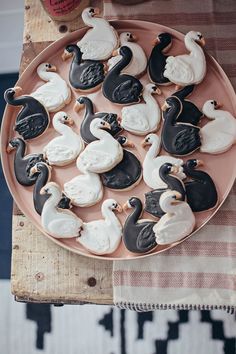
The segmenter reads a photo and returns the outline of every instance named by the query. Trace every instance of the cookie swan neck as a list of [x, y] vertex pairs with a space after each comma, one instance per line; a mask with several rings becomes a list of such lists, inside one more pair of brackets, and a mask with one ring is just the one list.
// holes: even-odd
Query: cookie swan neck
[[53, 119], [53, 126], [56, 131], [62, 135], [67, 135], [67, 136], [71, 135], [72, 129], [68, 126], [64, 124], [60, 121], [60, 116], [59, 118], [56, 114]]
[[113, 211], [107, 206], [105, 202], [102, 204], [101, 211], [103, 216], [106, 224], [109, 226], [112, 225], [114, 227], [115, 227], [120, 224], [119, 223], [117, 218]]
[[44, 205], [43, 212], [46, 215], [50, 215], [51, 211], [52, 213], [52, 208], [56, 208], [58, 204], [61, 199], [61, 193], [59, 189], [60, 188], [55, 187], [52, 193], [47, 200]]
[[95, 126], [91, 125], [90, 128], [90, 130], [93, 136], [94, 135], [97, 139], [102, 140], [106, 140], [106, 141], [110, 140], [114, 140], [114, 139], [109, 133], [102, 129], [100, 129]]
[[56, 80], [59, 76], [56, 72], [51, 72], [40, 69], [40, 66], [37, 70], [38, 75], [42, 80], [47, 82]]
[[82, 19], [85, 24], [90, 27], [91, 27], [95, 28], [93, 29], [100, 28], [106, 24], [106, 22], [103, 18], [97, 17], [93, 17], [89, 15], [85, 10], [83, 13], [82, 11]]
[[150, 91], [147, 91], [149, 90], [145, 88], [142, 95], [145, 102], [151, 110], [150, 113], [154, 112], [152, 111], [156, 112], [157, 103], [155, 99]]
[[94, 113], [94, 109], [92, 101], [89, 98], [85, 97], [83, 99], [85, 107], [85, 117], [89, 115], [93, 115]]
[[167, 197], [169, 198], [166, 198], [161, 201], [161, 205], [160, 205], [162, 209], [165, 213], [167, 213], [171, 215], [176, 214], [178, 210], [178, 204], [177, 206], [170, 203], [174, 200], [173, 199], [172, 197]]
[[134, 225], [136, 224], [139, 219], [140, 215], [141, 217], [142, 209], [142, 205], [140, 200], [137, 200], [137, 202], [134, 208], [133, 209], [132, 213], [129, 216], [129, 223], [133, 224]]
[[195, 56], [199, 58], [199, 55], [204, 56], [204, 53], [200, 45], [195, 42], [197, 41], [193, 40], [188, 34], [185, 37], [185, 45], [187, 49], [190, 53], [191, 56]]
[[158, 155], [160, 151], [161, 143], [160, 138], [157, 136], [155, 140], [152, 143], [146, 155], [148, 157], [152, 159], [156, 158]]
[[22, 160], [24, 156], [26, 148], [25, 142], [23, 140], [19, 139], [18, 138], [16, 150], [15, 157], [16, 160]]

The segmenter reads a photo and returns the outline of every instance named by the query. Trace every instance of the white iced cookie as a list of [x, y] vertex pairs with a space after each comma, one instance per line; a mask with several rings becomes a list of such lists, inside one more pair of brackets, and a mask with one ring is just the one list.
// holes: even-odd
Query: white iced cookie
[[61, 135], [53, 139], [44, 147], [43, 152], [45, 157], [50, 165], [63, 166], [68, 164], [75, 160], [80, 153], [84, 147], [84, 143], [80, 136], [75, 133], [70, 126], [67, 126], [67, 124], [72, 125], [74, 121], [68, 117], [66, 113], [61, 111], [55, 114], [53, 118], [53, 126], [56, 131]]
[[95, 118], [90, 125], [90, 132], [99, 140], [94, 141], [87, 145], [85, 149], [79, 156], [77, 160], [77, 165], [80, 170], [86, 169], [88, 171], [98, 173], [102, 173], [108, 171], [118, 164], [122, 160], [123, 156], [123, 149], [119, 142], [110, 135], [104, 128], [110, 129], [110, 124], [99, 118]]
[[176, 175], [179, 179], [183, 180], [187, 176], [183, 172], [183, 160], [168, 155], [164, 155], [158, 156], [160, 152], [161, 145], [161, 141], [159, 137], [155, 134], [149, 134], [142, 143], [143, 148], [144, 146], [151, 145], [145, 156], [143, 163], [143, 178], [145, 182], [149, 187], [154, 189], [167, 188], [166, 182], [163, 182], [159, 175], [159, 170], [161, 166], [165, 163], [170, 163], [177, 166], [179, 171]]
[[231, 148], [232, 145], [236, 143], [236, 120], [230, 112], [218, 109], [222, 106], [218, 104], [213, 100], [209, 100], [205, 102], [203, 108], [203, 112], [207, 118], [212, 119], [212, 121], [208, 123], [202, 128], [200, 132], [201, 140], [201, 144], [200, 151], [206, 153], [215, 154], [219, 154], [224, 152]]
[[70, 198], [72, 204], [81, 207], [88, 207], [96, 204], [102, 199], [103, 195], [103, 186], [101, 182], [100, 177], [97, 173], [90, 172], [85, 169], [83, 165], [80, 166], [82, 174], [80, 174], [64, 184], [64, 192], [67, 197]]
[[46, 201], [43, 207], [41, 217], [41, 223], [45, 231], [55, 238], [67, 238], [78, 237], [80, 233], [81, 228], [83, 224], [82, 220], [70, 210], [58, 209], [57, 205], [61, 199], [61, 191], [58, 185], [53, 182], [48, 182], [42, 189], [40, 193], [50, 195]]
[[203, 79], [206, 73], [206, 61], [204, 52], [201, 46], [205, 46], [205, 40], [200, 32], [190, 31], [185, 36], [185, 40], [184, 40], [186, 48], [190, 53], [176, 56], [171, 56], [167, 57], [164, 75], [167, 78], [172, 82], [179, 86], [186, 86], [192, 84], [196, 84], [200, 83]]
[[159, 203], [161, 208], [166, 214], [154, 225], [153, 230], [156, 236], [156, 240], [157, 244], [161, 245], [170, 244], [178, 241], [187, 236], [191, 234], [194, 228], [195, 224], [195, 217], [189, 205], [184, 201], [178, 200], [182, 198], [181, 194], [178, 192], [173, 190], [173, 191], [168, 190], [161, 195]]
[[[136, 77], [141, 75], [145, 71], [147, 64], [147, 59], [144, 51], [140, 45], [134, 42], [137, 38], [129, 32], [124, 32], [120, 34], [120, 45], [122, 46], [126, 46], [130, 48], [132, 52], [132, 59], [130, 63], [121, 71], [121, 73], [131, 75]], [[109, 59], [108, 62], [109, 70], [118, 62], [122, 59], [122, 55], [115, 55], [115, 56]]]
[[114, 213], [114, 211], [122, 212], [122, 207], [113, 199], [108, 199], [103, 202], [101, 210], [104, 219], [92, 221], [87, 223], [82, 224], [84, 225], [79, 237], [76, 240], [92, 253], [100, 255], [113, 253], [116, 250], [120, 243], [122, 234], [122, 226], [119, 220]]
[[49, 112], [56, 112], [63, 108], [67, 104], [71, 101], [71, 91], [65, 80], [62, 79], [60, 75], [56, 71], [56, 67], [48, 63], [43, 63], [38, 66], [37, 71], [38, 74], [41, 79], [47, 82], [39, 87], [33, 92], [30, 95], [42, 103], [46, 107]]
[[122, 108], [121, 114], [122, 118], [121, 125], [124, 129], [134, 134], [139, 135], [145, 135], [149, 133], [157, 130], [161, 120], [161, 112], [157, 102], [153, 96], [154, 93], [160, 94], [161, 92], [154, 84], [149, 83], [145, 87], [142, 95], [145, 103], [140, 103]]
[[83, 54], [81, 59], [88, 60], [86, 59], [95, 60], [105, 60], [111, 57], [113, 50], [118, 47], [118, 36], [114, 28], [105, 19], [95, 16], [99, 14], [99, 9], [90, 7], [83, 10], [82, 15], [83, 22], [92, 29], [88, 30], [81, 40], [76, 43], [80, 48]]

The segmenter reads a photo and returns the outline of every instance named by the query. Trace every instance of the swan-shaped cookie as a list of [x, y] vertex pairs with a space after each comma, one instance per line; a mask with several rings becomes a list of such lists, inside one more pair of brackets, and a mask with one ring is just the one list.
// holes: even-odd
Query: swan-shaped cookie
[[176, 242], [189, 235], [190, 235], [194, 228], [195, 224], [195, 218], [193, 213], [190, 207], [186, 202], [181, 200], [182, 196], [178, 191], [172, 191], [168, 190], [161, 195], [160, 200], [160, 207], [166, 214], [157, 222], [153, 228], [153, 230], [156, 236], [156, 240], [157, 244], [162, 245], [170, 244]]
[[68, 164], [75, 160], [82, 150], [83, 150], [84, 146], [83, 140], [73, 131], [71, 127], [70, 127], [65, 124], [73, 125], [73, 120], [67, 116], [66, 112], [60, 111], [55, 114], [53, 118], [53, 126], [56, 131], [61, 135], [57, 137], [52, 139], [43, 149], [44, 155], [50, 165], [63, 166]]
[[152, 95], [156, 93], [159, 94], [161, 93], [159, 89], [153, 84], [148, 83], [145, 87], [143, 93], [143, 98], [146, 103], [140, 103], [122, 108], [121, 114], [122, 118], [121, 125], [124, 129], [134, 134], [139, 135], [145, 135], [149, 133], [157, 130], [160, 123], [161, 117], [161, 112], [157, 102]]
[[157, 246], [155, 234], [153, 231], [153, 229], [155, 222], [148, 220], [139, 219], [143, 211], [142, 204], [141, 200], [135, 197], [131, 197], [123, 206], [123, 210], [132, 209], [134, 210], [131, 213], [127, 218], [123, 230], [123, 241], [126, 247], [130, 252], [137, 253], [144, 253], [150, 251]]
[[183, 166], [183, 159], [178, 159], [168, 155], [159, 155], [161, 146], [161, 142], [159, 137], [155, 134], [149, 134], [142, 143], [143, 148], [148, 145], [151, 145], [145, 156], [143, 163], [143, 178], [146, 184], [151, 188], [156, 189], [163, 188], [167, 188], [167, 184], [163, 182], [164, 181], [160, 178], [159, 171], [160, 167], [165, 163], [170, 163], [179, 167], [179, 171], [177, 174], [178, 178], [183, 179], [186, 177], [183, 171], [182, 164]]
[[36, 176], [31, 176], [30, 174], [30, 170], [37, 162], [44, 161], [43, 154], [31, 154], [24, 156], [26, 149], [26, 143], [20, 138], [15, 138], [11, 139], [7, 147], [7, 152], [9, 153], [14, 150], [16, 149], [14, 160], [14, 171], [16, 178], [18, 182], [19, 183], [24, 186], [30, 186], [34, 184], [37, 178]]
[[91, 122], [90, 127], [91, 133], [99, 140], [93, 142], [86, 146], [85, 150], [80, 154], [77, 161], [77, 165], [80, 170], [85, 169], [91, 172], [102, 173], [108, 171], [114, 167], [122, 160], [123, 156], [123, 150], [119, 142], [116, 140], [107, 132], [103, 129], [105, 128], [109, 129], [110, 125], [102, 119], [96, 118]]
[[172, 96], [166, 99], [165, 103], [161, 109], [166, 110], [165, 115], [164, 123], [162, 129], [162, 143], [163, 147], [166, 151], [172, 155], [182, 156], [190, 154], [196, 150], [201, 146], [200, 133], [200, 128], [195, 126], [188, 123], [184, 123], [178, 122], [178, 118], [182, 111], [182, 104], [178, 97]]
[[223, 110], [217, 109], [221, 107], [215, 100], [209, 100], [205, 102], [203, 108], [203, 112], [207, 118], [212, 119], [212, 121], [206, 124], [201, 130], [201, 142], [202, 144], [200, 150], [201, 152], [213, 154], [219, 154], [224, 152], [230, 149], [232, 145], [236, 143], [236, 120], [234, 116], [230, 112]]
[[99, 9], [90, 7], [83, 10], [82, 15], [83, 22], [88, 26], [93, 28], [88, 30], [81, 40], [78, 41], [77, 44], [83, 54], [82, 58], [85, 60], [105, 60], [111, 57], [113, 50], [117, 48], [119, 43], [118, 36], [114, 28], [105, 19], [98, 17], [94, 17], [99, 14]]
[[71, 99], [71, 90], [67, 84], [56, 71], [56, 67], [48, 63], [43, 63], [38, 66], [37, 71], [38, 74], [41, 79], [47, 82], [38, 88], [30, 95], [42, 103], [46, 107], [49, 112], [56, 112], [62, 109], [65, 105], [69, 103]]
[[156, 217], [161, 217], [164, 213], [160, 206], [160, 198], [163, 193], [168, 190], [174, 190], [180, 193], [182, 196], [181, 200], [186, 200], [186, 195], [184, 183], [176, 175], [179, 171], [178, 167], [169, 163], [165, 163], [160, 167], [159, 171], [159, 175], [163, 182], [167, 184], [167, 188], [161, 188], [145, 193], [145, 211]]
[[122, 235], [122, 226], [119, 220], [114, 213], [114, 211], [122, 212], [122, 207], [113, 199], [106, 199], [102, 204], [101, 211], [104, 219], [92, 221], [87, 223], [83, 223], [83, 228], [79, 236], [76, 240], [92, 253], [100, 255], [113, 253], [118, 247], [120, 243]]
[[[126, 46], [130, 48], [132, 52], [132, 59], [130, 63], [122, 70], [122, 73], [138, 77], [139, 76], [145, 71], [147, 64], [147, 59], [144, 51], [140, 45], [136, 43], [135, 44], [136, 36], [129, 32], [124, 32], [120, 34], [120, 45], [122, 46]], [[120, 55], [116, 55], [109, 59], [108, 62], [109, 70], [118, 62], [123, 58]]]
[[69, 78], [70, 85], [76, 90], [81, 91], [91, 92], [99, 88], [104, 79], [105, 75], [104, 70], [104, 65], [97, 61], [88, 60], [86, 61], [82, 61], [82, 54], [79, 47], [74, 44], [70, 44], [66, 47], [61, 59], [65, 60], [73, 56], [74, 56], [70, 67]]
[[98, 118], [100, 118], [109, 123], [111, 127], [112, 128], [107, 131], [113, 136], [115, 136], [122, 131], [122, 129], [119, 123], [117, 114], [113, 113], [98, 112], [94, 113], [94, 106], [92, 100], [85, 96], [80, 96], [82, 97], [77, 98], [74, 108], [75, 111], [78, 112], [85, 106], [85, 111], [84, 116], [82, 122], [80, 126], [80, 134], [83, 140], [88, 144], [92, 142], [93, 141], [97, 140], [92, 134], [90, 130], [90, 125], [93, 119]]
[[43, 134], [48, 127], [49, 123], [49, 115], [45, 107], [36, 99], [28, 95], [16, 97], [21, 94], [22, 90], [20, 87], [14, 87], [6, 90], [4, 94], [4, 98], [7, 103], [14, 106], [24, 106], [17, 115], [14, 130], [18, 132], [25, 140], [33, 139]]
[[[102, 182], [104, 186], [114, 190], [118, 190], [122, 191], [129, 190], [137, 185], [141, 181], [142, 175], [142, 167], [140, 162], [135, 155], [124, 148], [123, 153], [123, 160], [112, 169], [102, 174], [101, 175]], [[134, 147], [134, 144], [129, 141], [125, 136], [119, 135], [117, 140], [121, 145], [123, 147]]]
[[88, 207], [93, 205], [97, 203], [102, 199], [103, 195], [103, 186], [100, 179], [99, 174], [88, 171], [83, 165], [77, 166], [82, 174], [79, 175], [66, 182], [64, 185], [64, 192], [67, 197], [70, 198], [72, 204], [81, 207]]
[[42, 211], [41, 218], [41, 222], [42, 226], [47, 233], [52, 236], [56, 238], [67, 238], [78, 237], [81, 231], [83, 223], [81, 219], [70, 210], [66, 210], [58, 209], [58, 204], [61, 199], [61, 192], [59, 186], [53, 182], [49, 182], [41, 189], [41, 194], [49, 194], [50, 196], [45, 202]]
[[164, 77], [168, 78], [172, 82], [179, 86], [186, 86], [192, 84], [199, 84], [203, 79], [206, 73], [206, 61], [204, 52], [201, 46], [204, 46], [205, 42], [201, 33], [200, 32], [190, 31], [185, 36], [185, 40], [184, 40], [186, 48], [190, 53], [176, 56], [169, 56], [166, 60], [166, 64], [164, 73]]
[[[178, 97], [182, 104], [182, 110], [179, 116], [178, 117], [178, 122], [187, 123], [191, 124], [195, 126], [199, 124], [200, 121], [203, 116], [203, 114], [194, 103], [187, 99], [185, 98], [187, 97], [193, 92], [195, 85], [184, 86], [180, 91], [175, 92], [170, 96], [173, 96]], [[166, 111], [163, 111], [163, 119], [165, 119], [165, 115]]]
[[216, 188], [214, 183], [212, 179], [206, 172], [198, 170], [194, 170], [198, 167], [203, 165], [203, 162], [200, 160], [192, 159], [187, 161], [184, 165], [184, 171], [186, 175], [190, 178], [190, 181], [185, 182], [185, 185], [187, 201], [191, 208], [193, 212], [198, 212], [214, 208], [217, 204], [218, 200], [218, 196]]
[[125, 105], [126, 104], [130, 104], [139, 102], [141, 98], [141, 94], [143, 89], [141, 82], [136, 78], [130, 75], [122, 74], [121, 71], [131, 62], [132, 58], [132, 51], [127, 46], [122, 46], [118, 51], [122, 58], [107, 74], [103, 83], [102, 88], [103, 94], [107, 99], [113, 103], [121, 104]]
[[154, 48], [153, 48], [150, 56], [148, 62], [148, 73], [150, 80], [156, 84], [161, 85], [166, 85], [170, 84], [170, 82], [168, 78], [164, 77], [164, 73], [167, 57], [164, 53], [165, 52], [171, 47], [172, 43], [172, 38], [171, 34], [167, 33], [162, 33], [157, 36], [157, 38], [154, 43]]

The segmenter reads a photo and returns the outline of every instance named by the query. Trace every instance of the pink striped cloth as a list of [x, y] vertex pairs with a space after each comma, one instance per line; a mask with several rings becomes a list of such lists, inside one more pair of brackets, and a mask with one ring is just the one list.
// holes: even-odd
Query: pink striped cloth
[[[234, 311], [236, 307], [236, 185], [235, 185], [223, 206], [205, 227], [190, 239], [168, 251], [161, 254], [138, 260], [113, 262], [113, 298], [116, 305], [122, 308], [128, 308], [143, 311], [166, 308], [185, 309], [201, 309], [222, 308]], [[196, 0], [167, 0], [147, 1], [131, 6], [127, 0], [128, 6], [121, 5], [116, 2], [105, 0], [104, 5], [104, 15], [110, 19], [137, 19], [151, 21], [168, 26], [185, 33], [193, 29], [201, 31], [206, 38], [207, 50], [215, 57], [225, 70], [233, 85], [236, 89], [236, 0], [208, 0], [200, 2]]]

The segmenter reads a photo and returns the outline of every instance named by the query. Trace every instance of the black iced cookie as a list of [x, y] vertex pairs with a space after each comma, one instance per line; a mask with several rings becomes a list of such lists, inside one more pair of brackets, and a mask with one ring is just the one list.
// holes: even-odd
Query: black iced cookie
[[166, 50], [171, 46], [172, 42], [172, 36], [168, 33], [161, 33], [158, 37], [159, 41], [154, 47], [152, 50], [151, 54], [148, 61], [148, 73], [150, 78], [153, 83], [160, 85], [165, 85], [170, 83], [169, 79], [165, 77], [164, 76], [163, 74], [165, 70], [166, 60], [168, 56], [167, 57], [164, 53], [163, 55], [164, 48]]
[[125, 74], [121, 74], [121, 72], [130, 62], [132, 58], [132, 51], [127, 46], [122, 46], [119, 51], [119, 54], [123, 57], [107, 74], [102, 86], [103, 94], [108, 100], [114, 103], [121, 104], [130, 104], [139, 102], [143, 88], [141, 82], [136, 78], [130, 75]]
[[162, 188], [153, 190], [149, 192], [145, 193], [145, 211], [146, 211], [152, 215], [159, 218], [164, 215], [164, 213], [159, 204], [159, 201], [162, 194], [169, 189], [170, 190], [174, 190], [180, 193], [182, 196], [181, 200], [185, 200], [186, 193], [185, 192], [185, 188], [183, 183], [175, 174], [174, 176], [175, 170], [175, 166], [169, 163], [165, 163], [160, 167], [159, 171], [160, 179], [167, 184], [167, 188]]
[[105, 77], [104, 65], [98, 61], [92, 60], [82, 60], [82, 53], [77, 45], [71, 44], [66, 47], [63, 55], [63, 59], [66, 59], [72, 55], [74, 55], [70, 68], [69, 75], [69, 81], [72, 87], [77, 90], [87, 91], [88, 90], [94, 89], [102, 83]]
[[[94, 118], [100, 118], [109, 123], [112, 129], [108, 130], [107, 130], [113, 137], [122, 131], [122, 129], [118, 121], [118, 117], [117, 114], [111, 113], [100, 112], [94, 113], [94, 107], [92, 102], [88, 97], [82, 96], [77, 99], [77, 101], [75, 107], [76, 111], [80, 109], [80, 105], [85, 105], [85, 112], [83, 120], [80, 127], [80, 133], [83, 140], [88, 144], [98, 139], [94, 137], [90, 130], [90, 124]], [[76, 108], [77, 106], [78, 104], [78, 108]]]
[[[122, 161], [109, 171], [104, 173], [100, 175], [103, 185], [111, 189], [120, 190], [124, 190], [129, 188], [133, 185], [139, 181], [142, 174], [142, 168], [141, 164], [135, 155], [125, 149], [123, 151], [123, 157]], [[130, 144], [125, 136], [119, 136], [117, 139], [123, 147], [132, 147], [134, 144]]]
[[191, 208], [193, 212], [198, 212], [214, 208], [217, 204], [218, 200], [218, 196], [216, 188], [214, 183], [211, 177], [205, 172], [200, 170], [196, 170], [196, 168], [202, 165], [202, 161], [194, 159], [189, 159], [184, 165], [184, 172], [191, 180], [185, 183], [185, 187], [186, 191], [187, 201]]
[[11, 105], [16, 106], [24, 106], [18, 114], [16, 120], [15, 127], [14, 129], [26, 140], [35, 138], [41, 135], [47, 128], [49, 124], [49, 115], [45, 107], [38, 101], [34, 98], [28, 95], [20, 96], [15, 98], [15, 94], [20, 92], [22, 90], [18, 87], [14, 87], [16, 88], [11, 88], [6, 90], [4, 96], [6, 102]]
[[176, 96], [172, 96], [167, 98], [165, 103], [163, 107], [165, 110], [165, 117], [161, 136], [163, 148], [172, 155], [181, 156], [190, 154], [201, 146], [200, 133], [200, 128], [186, 123], [178, 123], [178, 118], [182, 111], [182, 104], [180, 100]]

